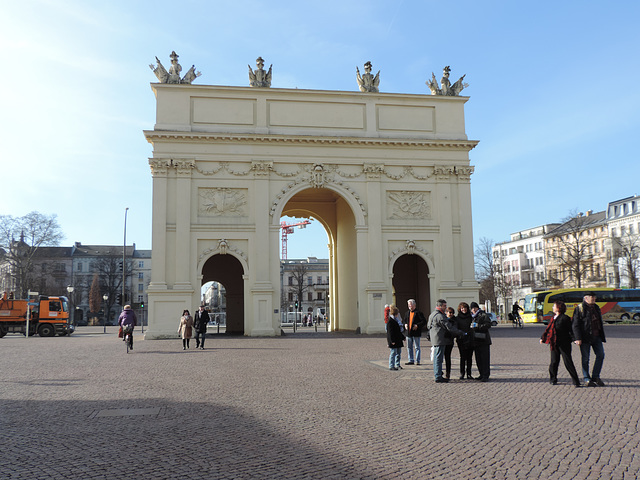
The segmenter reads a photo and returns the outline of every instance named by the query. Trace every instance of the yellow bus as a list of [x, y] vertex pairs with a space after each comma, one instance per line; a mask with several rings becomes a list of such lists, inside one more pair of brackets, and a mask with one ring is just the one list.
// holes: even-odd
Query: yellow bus
[[640, 321], [640, 289], [585, 288], [575, 289], [569, 289], [549, 290], [530, 294], [525, 297], [525, 303], [522, 318], [526, 323], [540, 322], [547, 324], [553, 315], [552, 308], [555, 301], [563, 301], [567, 308], [566, 315], [571, 317], [576, 306], [582, 302], [585, 293], [590, 291], [596, 293], [596, 302], [602, 313], [603, 321], [609, 322], [626, 321], [632, 319], [636, 321]]

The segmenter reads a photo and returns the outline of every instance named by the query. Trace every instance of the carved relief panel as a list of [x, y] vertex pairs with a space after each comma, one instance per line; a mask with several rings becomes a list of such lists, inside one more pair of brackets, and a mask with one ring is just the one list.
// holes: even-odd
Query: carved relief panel
[[431, 219], [431, 203], [430, 192], [410, 191], [387, 191], [386, 196], [387, 219]]
[[224, 217], [228, 216], [241, 217], [247, 217], [246, 207], [247, 203], [248, 189], [226, 188], [198, 188], [198, 215], [208, 217]]

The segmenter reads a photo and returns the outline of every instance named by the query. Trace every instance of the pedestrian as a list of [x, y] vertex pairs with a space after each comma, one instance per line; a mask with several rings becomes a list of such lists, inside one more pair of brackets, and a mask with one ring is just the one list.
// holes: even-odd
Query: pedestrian
[[[416, 303], [415, 299], [408, 299], [407, 304], [409, 309], [404, 316], [404, 328], [406, 333], [408, 354], [408, 362], [404, 363], [407, 365], [420, 365], [421, 357], [420, 341], [421, 337], [421, 331], [425, 328], [427, 323], [424, 314], [416, 308]], [[415, 357], [414, 354], [414, 347], [415, 349]]]
[[[573, 316], [572, 323], [572, 328], [576, 345], [580, 346], [582, 365], [582, 369], [584, 381], [588, 387], [605, 386], [604, 382], [600, 378], [601, 371], [605, 355], [603, 345], [606, 341], [603, 325], [601, 310], [596, 303], [596, 294], [590, 291], [584, 294], [582, 303], [576, 306]], [[589, 372], [590, 351], [592, 348], [595, 354], [595, 359], [591, 376]]]
[[[457, 338], [457, 343], [460, 356], [460, 380], [466, 379], [473, 379], [472, 374], [473, 345], [471, 335], [465, 335], [467, 336]], [[468, 334], [471, 330], [472, 319], [469, 306], [466, 302], [461, 302], [458, 307], [458, 310], [456, 318], [456, 325], [458, 329]]]
[[581, 383], [572, 359], [571, 353], [572, 331], [572, 320], [565, 314], [566, 306], [564, 302], [560, 301], [556, 301], [552, 307], [554, 316], [550, 321], [542, 335], [540, 341], [541, 344], [545, 343], [550, 345], [550, 363], [549, 368], [550, 380], [550, 384], [557, 385], [558, 380], [557, 378], [558, 368], [561, 358], [574, 383], [575, 387], [581, 387]]
[[[135, 314], [130, 305], [124, 305], [123, 310], [118, 319], [118, 323], [124, 332], [127, 328], [130, 329], [130, 349], [133, 350], [133, 332], [134, 328], [137, 324], [137, 318]], [[127, 335], [123, 334], [122, 337], [124, 342]]]
[[453, 337], [465, 334], [457, 328], [452, 318], [448, 318], [445, 314], [447, 307], [446, 299], [439, 299], [436, 303], [436, 308], [429, 317], [427, 326], [432, 344], [434, 348], [434, 355], [433, 364], [435, 383], [444, 383], [449, 382], [449, 378], [443, 377], [442, 365], [447, 345], [453, 346]]
[[205, 305], [200, 305], [198, 310], [195, 314], [194, 319], [194, 327], [196, 334], [195, 338], [196, 340], [196, 349], [199, 348], [204, 350], [205, 339], [207, 330], [207, 326], [210, 320], [210, 317], [204, 306]]
[[188, 310], [184, 310], [179, 323], [178, 333], [181, 337], [183, 342], [183, 350], [189, 349], [189, 341], [192, 335], [193, 320]]
[[[397, 370], [402, 369], [400, 364], [401, 356], [401, 349], [405, 338], [402, 332], [402, 328], [393, 315], [394, 310], [390, 308], [388, 312], [387, 323], [387, 340], [390, 351], [389, 360], [389, 370]], [[398, 316], [397, 309], [394, 307]]]
[[471, 329], [473, 337], [474, 350], [476, 361], [476, 365], [480, 375], [475, 379], [484, 382], [489, 381], [490, 373], [490, 353], [491, 337], [489, 331], [491, 327], [491, 321], [479, 307], [476, 302], [472, 302], [470, 306], [472, 318]]
[[[444, 351], [444, 356], [445, 370], [444, 377], [449, 380], [451, 371], [451, 355], [454, 345], [453, 336], [448, 329], [444, 336], [451, 340], [450, 344], [446, 343]], [[457, 328], [455, 317], [455, 310], [451, 307], [446, 307], [445, 313], [448, 323], [452, 325]]]

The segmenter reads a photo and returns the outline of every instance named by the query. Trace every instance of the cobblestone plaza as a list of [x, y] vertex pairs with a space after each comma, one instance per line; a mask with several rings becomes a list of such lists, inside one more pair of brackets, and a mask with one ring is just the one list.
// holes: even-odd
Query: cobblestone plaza
[[[424, 340], [423, 365], [388, 371], [386, 341], [383, 336], [302, 332], [275, 338], [209, 336], [205, 350], [182, 351], [181, 340], [143, 341], [138, 331], [134, 352], [128, 355], [113, 326], [105, 336], [101, 327], [84, 327], [71, 337], [42, 338], [8, 335], [0, 340], [0, 355], [3, 367], [0, 376], [0, 478], [7, 479], [291, 479], [534, 478], [555, 479], [638, 478], [640, 471], [639, 438], [640, 398], [640, 325], [608, 325], [603, 387], [575, 389], [562, 365], [557, 387], [548, 384], [548, 346], [537, 343], [543, 327], [526, 324], [524, 331], [501, 325], [492, 329], [492, 377], [489, 383], [454, 380], [447, 384], [435, 384], [428, 356], [429, 344]], [[579, 351], [574, 347], [573, 360], [579, 364]], [[459, 371], [455, 349], [453, 373]]]

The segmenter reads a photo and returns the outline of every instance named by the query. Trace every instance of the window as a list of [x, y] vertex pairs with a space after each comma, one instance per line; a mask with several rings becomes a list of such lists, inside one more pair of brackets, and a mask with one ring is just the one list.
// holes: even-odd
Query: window
[[313, 301], [313, 294], [312, 292], [308, 292], [308, 301], [311, 301], [309, 302]]
[[144, 268], [144, 261], [139, 261], [138, 266], [140, 268]]
[[138, 279], [144, 279], [144, 274], [143, 272], [139, 272], [138, 275]]
[[79, 272], [82, 272], [83, 268], [82, 265], [83, 264], [79, 262], [77, 265], [77, 269], [75, 269]]
[[307, 282], [309, 286], [312, 286], [313, 284], [313, 279], [310, 275], [307, 279]]
[[293, 301], [293, 292], [288, 292], [288, 301], [291, 302]]
[[293, 285], [293, 278], [294, 277], [290, 276], [288, 278], [288, 285], [291, 286]]
[[138, 303], [142, 303], [144, 300], [144, 296], [142, 295], [138, 295]]
[[317, 276], [317, 284], [322, 284], [322, 276]]
[[616, 236], [616, 230], [615, 228], [611, 228], [611, 236], [614, 237]]
[[319, 291], [318, 293], [317, 291], [317, 300], [323, 300], [323, 292]]
[[48, 264], [45, 263], [41, 264], [41, 269], [42, 273], [45, 273], [47, 270], [47, 265]]
[[144, 285], [143, 283], [139, 283], [138, 286], [138, 292], [143, 292], [144, 290]]

